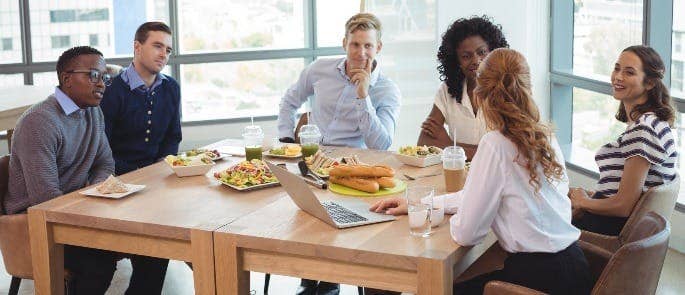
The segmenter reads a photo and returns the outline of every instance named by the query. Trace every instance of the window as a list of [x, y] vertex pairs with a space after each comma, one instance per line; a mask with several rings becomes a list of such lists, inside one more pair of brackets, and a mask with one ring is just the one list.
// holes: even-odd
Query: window
[[345, 22], [353, 15], [360, 11], [360, 0], [354, 0], [338, 1], [332, 6], [329, 0], [316, 0], [316, 17], [317, 47], [329, 47], [342, 46], [342, 40], [345, 35]]
[[607, 81], [619, 52], [628, 46], [642, 43], [642, 32], [643, 0], [612, 1], [608, 0], [575, 0], [573, 36], [573, 74]]
[[674, 0], [673, 7], [673, 38], [672, 43], [673, 49], [672, 53], [671, 84], [672, 94], [680, 98], [685, 98], [685, 93], [684, 82], [685, 76], [683, 76], [685, 60], [685, 0]]
[[20, 14], [18, 1], [0, 0], [0, 64], [19, 63], [22, 61], [22, 52], [20, 43], [21, 37]]
[[33, 73], [33, 85], [46, 86], [56, 86], [59, 84], [58, 77], [57, 73], [54, 71], [49, 72]]
[[285, 91], [294, 81], [304, 67], [304, 59], [279, 59], [275, 60], [251, 61], [183, 65], [181, 69], [183, 116], [183, 121], [191, 121], [221, 119], [236, 117], [264, 116], [277, 114], [279, 102]]
[[69, 36], [51, 36], [51, 47], [54, 49], [64, 48], [71, 47], [71, 37]]
[[621, 133], [625, 130], [626, 124], [617, 120], [614, 116], [618, 108], [619, 104], [612, 96], [578, 88], [573, 88], [573, 143], [574, 153], [583, 153], [574, 155], [574, 159], [580, 164], [585, 167], [594, 167], [594, 154], [601, 146], [609, 142], [616, 140]]
[[[107, 0], [69, 2], [45, 0], [29, 0], [28, 4], [30, 9], [32, 60], [38, 62], [55, 62], [61, 53], [68, 47], [79, 45], [92, 45], [102, 52], [105, 58], [132, 56], [133, 52], [132, 44], [135, 31], [139, 25], [147, 21], [158, 20], [168, 23], [169, 17], [168, 0], [125, 1]], [[72, 37], [65, 43], [61, 35], [68, 35]], [[96, 41], [92, 36], [97, 34]]]
[[[664, 80], [670, 87], [677, 113], [676, 126], [672, 129], [676, 134], [676, 142], [680, 156], [678, 166], [681, 176], [685, 171], [683, 157], [685, 149], [685, 84], [685, 0], [576, 0], [572, 1], [551, 1], [551, 49], [550, 68], [552, 120], [557, 128], [557, 136], [564, 151], [567, 162], [589, 175], [597, 175], [597, 169], [594, 159], [594, 154], [602, 144], [616, 139], [626, 126], [613, 117], [619, 105], [611, 96], [612, 91], [609, 78], [615, 60], [625, 47], [638, 44], [647, 44], [656, 50], [671, 68], [670, 79]], [[681, 188], [678, 202], [680, 210], [685, 210], [685, 182], [681, 182]], [[668, 30], [674, 31], [671, 35], [663, 35]]]
[[685, 68], [684, 70], [685, 64], [681, 61], [675, 61], [674, 59], [672, 67], [671, 85], [672, 91], [675, 94], [681, 94], [684, 92], [683, 85], [684, 74]]
[[304, 1], [298, 0], [240, 0], [224, 1], [220, 0], [202, 1], [178, 0], [179, 9], [180, 29], [179, 33], [181, 53], [275, 49], [298, 48], [305, 48]]
[[24, 85], [23, 75], [21, 74], [0, 74], [0, 88], [18, 86]]
[[13, 47], [12, 44], [12, 38], [2, 38], [1, 41], [1, 50], [4, 51], [11, 51]]

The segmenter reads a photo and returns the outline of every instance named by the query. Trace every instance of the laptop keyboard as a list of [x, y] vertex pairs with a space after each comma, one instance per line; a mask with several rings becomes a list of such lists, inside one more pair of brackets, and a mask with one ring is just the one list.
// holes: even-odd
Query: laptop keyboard
[[340, 224], [344, 224], [365, 221], [367, 221], [367, 218], [363, 217], [344, 207], [336, 203], [330, 202], [323, 202], [322, 204], [329, 214], [334, 221]]

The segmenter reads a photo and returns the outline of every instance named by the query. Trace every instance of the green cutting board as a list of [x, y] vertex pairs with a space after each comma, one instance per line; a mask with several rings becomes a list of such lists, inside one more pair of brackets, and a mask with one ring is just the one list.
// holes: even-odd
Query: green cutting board
[[370, 193], [361, 191], [344, 186], [332, 183], [329, 182], [329, 190], [335, 193], [352, 196], [365, 197], [375, 197], [389, 195], [399, 193], [404, 191], [407, 187], [406, 183], [399, 179], [395, 179], [396, 186], [392, 188], [388, 189], [381, 189], [376, 193]]

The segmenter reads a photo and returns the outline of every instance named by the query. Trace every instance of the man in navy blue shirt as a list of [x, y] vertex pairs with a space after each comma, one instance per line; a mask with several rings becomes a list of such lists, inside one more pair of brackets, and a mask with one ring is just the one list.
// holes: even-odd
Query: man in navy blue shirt
[[[153, 164], [169, 154], [177, 154], [181, 139], [180, 112], [180, 87], [174, 79], [160, 73], [167, 63], [172, 49], [171, 29], [165, 24], [160, 22], [148, 22], [141, 25], [136, 31], [134, 45], [134, 61], [113, 80], [111, 86], [107, 87], [104, 97], [100, 105], [105, 117], [105, 130], [115, 162], [115, 173], [119, 175]], [[133, 270], [131, 285], [140, 286], [133, 294], [160, 294], [162, 289], [168, 263], [168, 259], [163, 259], [134, 255], [131, 259]]]
[[178, 83], [172, 78], [160, 73], [167, 63], [171, 52], [171, 30], [166, 24], [159, 22], [148, 22], [141, 25], [136, 32], [134, 44], [134, 61], [112, 80], [112, 85], [107, 88], [101, 105], [106, 121], [106, 133], [114, 156], [116, 174], [120, 175], [152, 164], [171, 154], [177, 154], [181, 139], [180, 112], [180, 89]]

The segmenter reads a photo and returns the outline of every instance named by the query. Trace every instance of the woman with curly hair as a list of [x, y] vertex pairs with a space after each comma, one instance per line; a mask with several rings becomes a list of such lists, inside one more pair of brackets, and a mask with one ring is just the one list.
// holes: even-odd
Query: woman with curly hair
[[[475, 74], [479, 64], [492, 50], [509, 46], [501, 30], [501, 26], [493, 24], [487, 16], [458, 19], [452, 23], [442, 37], [442, 42], [437, 55], [440, 64], [437, 68], [440, 74], [440, 78], [443, 82], [437, 91], [433, 108], [424, 123], [418, 141], [418, 145], [432, 145], [442, 147], [452, 145], [454, 136], [458, 144], [464, 148], [469, 159], [474, 155], [479, 141], [486, 131], [485, 124], [482, 116], [478, 111], [479, 107], [473, 95], [476, 84], [476, 78]], [[449, 127], [447, 132], [444, 127], [445, 123]]]
[[599, 167], [600, 175], [596, 192], [589, 192], [582, 189], [572, 189], [569, 195], [574, 208], [581, 211], [582, 215], [574, 220], [573, 224], [582, 229], [607, 235], [618, 235], [622, 229], [642, 193], [648, 189], [674, 180], [676, 176], [675, 164], [678, 154], [671, 128], [674, 124], [675, 116], [667, 86], [663, 82], [665, 67], [659, 55], [650, 47], [639, 45], [625, 48], [618, 58], [611, 76], [613, 97], [621, 102], [615, 118], [627, 124], [626, 131], [614, 141], [602, 146], [596, 154], [595, 159]]
[[[505, 281], [552, 294], [589, 294], [591, 286], [588, 265], [583, 253], [577, 243], [581, 232], [571, 224], [571, 203], [567, 196], [568, 182], [565, 171], [563, 155], [548, 126], [540, 122], [540, 115], [531, 93], [530, 71], [524, 56], [515, 50], [501, 48], [495, 50], [484, 59], [477, 72], [477, 86], [474, 90], [475, 97], [479, 100], [484, 119], [490, 131], [483, 136], [468, 173], [478, 177], [468, 177], [462, 191], [444, 196], [446, 213], [456, 214], [450, 218], [450, 231], [453, 239], [460, 245], [469, 246], [481, 243], [491, 229], [494, 233], [502, 249], [509, 253], [502, 270], [491, 272], [455, 285], [455, 294], [482, 294], [484, 285], [491, 280]], [[406, 214], [407, 207], [405, 199], [395, 198], [380, 201], [370, 207], [372, 211], [390, 214]]]

